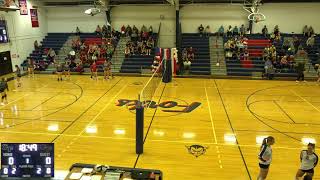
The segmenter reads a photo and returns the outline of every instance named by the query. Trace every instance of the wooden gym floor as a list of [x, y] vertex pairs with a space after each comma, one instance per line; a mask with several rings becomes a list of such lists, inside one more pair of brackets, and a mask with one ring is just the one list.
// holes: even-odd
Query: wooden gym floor
[[[109, 81], [103, 81], [101, 76], [98, 81], [91, 80], [88, 76], [72, 76], [70, 81], [58, 82], [54, 75], [36, 75], [35, 79], [22, 77], [22, 87], [17, 88], [14, 81], [9, 82], [8, 104], [0, 107], [0, 142], [55, 142], [55, 164], [56, 170], [66, 170], [74, 163], [92, 163], [131, 167], [159, 169], [163, 171], [165, 180], [185, 180], [212, 179], [239, 180], [256, 179], [259, 170], [257, 156], [261, 140], [265, 136], [271, 135], [275, 137], [276, 143], [273, 147], [274, 156], [268, 179], [277, 180], [293, 179], [299, 166], [299, 152], [305, 147], [302, 141], [313, 141], [320, 142], [320, 98], [319, 94], [320, 87], [316, 83], [310, 82], [297, 84], [292, 81], [232, 80], [224, 79], [190, 79], [186, 78], [174, 79], [172, 83], [159, 86], [153, 100], [162, 107], [146, 109], [145, 126], [145, 153], [139, 157], [135, 153], [135, 114], [130, 110], [132, 103], [124, 100], [134, 100], [148, 78], [144, 77], [118, 77]], [[192, 104], [202, 103], [191, 112], [181, 111]], [[166, 101], [170, 101], [175, 107], [165, 109]], [[320, 179], [320, 174], [318, 166], [315, 171], [315, 179]], [[201, 145], [196, 148], [187, 149], [193, 145]]]

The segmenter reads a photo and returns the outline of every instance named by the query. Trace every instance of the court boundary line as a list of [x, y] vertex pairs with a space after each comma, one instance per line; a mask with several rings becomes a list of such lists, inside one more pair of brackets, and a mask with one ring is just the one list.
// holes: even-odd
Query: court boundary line
[[214, 140], [216, 140], [213, 142], [218, 143], [216, 134], [215, 127], [213, 122], [213, 118], [211, 110], [211, 106], [210, 104], [208, 95], [206, 87], [205, 88], [204, 87], [205, 91], [208, 107], [209, 113], [211, 123], [212, 131], [212, 132], [214, 136]]
[[[156, 107], [156, 108], [153, 115], [148, 127], [143, 143], [143, 145], [145, 144], [147, 137], [149, 133], [149, 131], [153, 122], [154, 119], [157, 111], [158, 109], [158, 107]], [[158, 104], [160, 103], [162, 96], [166, 87], [166, 83], [165, 83], [160, 96], [158, 100]], [[133, 168], [136, 168], [136, 166], [140, 157], [140, 154], [138, 154], [135, 162]]]
[[[110, 87], [112, 88], [110, 88], [103, 94], [93, 103], [84, 111], [77, 117], [65, 128], [64, 129], [61, 133], [61, 135], [56, 136], [52, 141], [51, 139], [51, 143], [55, 142], [63, 133], [67, 130], [75, 123], [90, 109], [101, 99], [116, 86], [122, 79], [121, 77], [115, 84]], [[81, 89], [83, 88], [80, 85]]]
[[235, 129], [234, 129], [229, 116], [228, 112], [226, 108], [221, 94], [218, 86], [215, 79], [213, 79], [214, 83], [215, 83], [216, 89], [220, 98], [220, 100], [221, 102], [226, 115], [231, 129], [234, 135], [235, 135], [236, 143], [242, 159], [246, 169], [248, 175], [250, 180], [252, 180], [251, 174], [250, 173], [246, 162], [240, 146], [238, 140], [238, 139], [235, 134]]
[[294, 95], [300, 98], [304, 101], [310, 105], [316, 110], [319, 112], [320, 112], [320, 110], [310, 102], [304, 98], [294, 91], [295, 90], [290, 89], [290, 91], [294, 94], [296, 94]]

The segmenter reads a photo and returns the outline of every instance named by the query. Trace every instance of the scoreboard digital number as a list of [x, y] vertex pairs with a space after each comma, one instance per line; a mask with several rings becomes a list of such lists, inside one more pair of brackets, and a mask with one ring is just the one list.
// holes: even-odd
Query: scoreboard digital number
[[1, 177], [54, 177], [54, 144], [52, 143], [2, 143], [1, 146]]

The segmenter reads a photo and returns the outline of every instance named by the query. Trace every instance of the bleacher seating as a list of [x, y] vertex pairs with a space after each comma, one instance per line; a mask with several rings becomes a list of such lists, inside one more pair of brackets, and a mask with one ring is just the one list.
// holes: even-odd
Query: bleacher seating
[[[247, 39], [248, 37], [247, 43], [249, 55], [249, 58], [246, 60], [232, 59], [226, 60], [227, 72], [228, 75], [237, 76], [251, 76], [255, 72], [263, 72], [264, 70], [264, 62], [262, 58], [263, 53], [263, 49], [266, 47], [270, 47], [271, 45], [270, 40], [266, 39], [263, 35], [255, 34], [251, 35], [246, 35]], [[228, 38], [224, 38], [224, 42], [226, 42]]]
[[[151, 71], [151, 66], [152, 66], [155, 54], [155, 48], [153, 48], [150, 55], [132, 55], [128, 57], [125, 58], [121, 66], [120, 72], [123, 73], [141, 73], [141, 70], [144, 69], [150, 69]], [[157, 44], [158, 36], [157, 32], [156, 34], [155, 32], [152, 36], [154, 40], [154, 44]]]
[[182, 43], [181, 47], [182, 49], [192, 47], [195, 51], [194, 55], [194, 59], [191, 63], [190, 72], [190, 74], [199, 75], [211, 75], [210, 58], [210, 57], [209, 37], [203, 36], [202, 38], [198, 33], [196, 34], [189, 33], [187, 34], [182, 34]]
[[[33, 51], [29, 56], [28, 58], [30, 58], [34, 60], [36, 65], [39, 64], [47, 63], [47, 58], [45, 53], [44, 52], [45, 49], [49, 49], [52, 48], [57, 54], [58, 52], [71, 34], [72, 33], [48, 33], [48, 35], [39, 43], [41, 44], [41, 48], [38, 49]], [[22, 66], [26, 66], [26, 61], [21, 65]]]
[[[251, 76], [253, 72], [264, 72], [264, 62], [262, 57], [264, 48], [270, 46], [271, 42], [262, 35], [260, 34], [245, 35], [249, 39], [248, 41], [249, 60], [244, 62], [238, 59], [234, 59], [226, 60], [227, 70], [227, 75], [240, 76]], [[307, 47], [306, 42], [307, 38], [300, 34], [281, 34], [281, 39], [272, 43], [276, 48], [278, 55], [282, 49], [282, 45], [285, 37], [291, 37], [296, 36], [300, 39], [302, 47], [307, 51], [310, 61], [313, 65], [318, 63], [319, 58], [320, 38], [316, 36], [316, 41], [315, 46], [311, 48]], [[294, 69], [282, 69], [278, 70], [275, 76], [280, 77], [292, 77], [297, 75]], [[224, 38], [224, 42], [226, 42], [228, 38]], [[284, 51], [287, 52], [287, 50]]]

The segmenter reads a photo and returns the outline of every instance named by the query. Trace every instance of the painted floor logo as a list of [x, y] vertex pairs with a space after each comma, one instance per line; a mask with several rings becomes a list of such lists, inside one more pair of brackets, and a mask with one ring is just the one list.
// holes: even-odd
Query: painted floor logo
[[198, 157], [205, 154], [207, 149], [209, 148], [207, 147], [205, 147], [201, 145], [199, 145], [195, 144], [197, 145], [186, 146], [186, 147], [188, 150], [188, 152], [197, 158]]
[[[159, 108], [161, 109], [161, 111], [169, 113], [189, 113], [193, 111], [198, 108], [201, 104], [200, 102], [193, 102], [190, 104], [182, 100], [176, 99], [168, 101], [162, 101], [162, 102], [158, 104], [154, 101], [147, 101], [146, 100], [145, 105], [152, 109]], [[136, 100], [123, 99], [119, 99], [116, 104], [116, 106], [121, 106], [119, 107], [126, 106], [127, 106], [130, 111], [134, 111], [136, 109], [138, 101]], [[169, 98], [172, 99], [174, 98]]]

